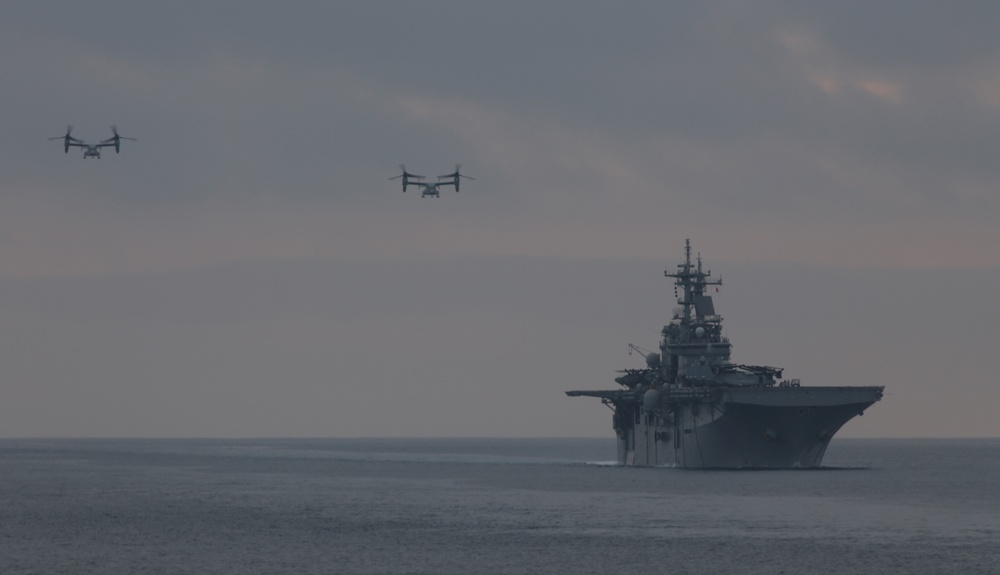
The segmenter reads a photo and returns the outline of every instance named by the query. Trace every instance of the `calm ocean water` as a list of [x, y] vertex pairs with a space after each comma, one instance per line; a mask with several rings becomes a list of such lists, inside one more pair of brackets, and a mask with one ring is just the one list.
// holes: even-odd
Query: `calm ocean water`
[[582, 575], [598, 573], [743, 574], [811, 573], [1000, 574], [1000, 440], [834, 440], [825, 459], [826, 469], [793, 471], [706, 471], [620, 468], [611, 464], [615, 448], [612, 439], [236, 440], [19, 440], [0, 440], [0, 572], [4, 574], [400, 574], [533, 573]]

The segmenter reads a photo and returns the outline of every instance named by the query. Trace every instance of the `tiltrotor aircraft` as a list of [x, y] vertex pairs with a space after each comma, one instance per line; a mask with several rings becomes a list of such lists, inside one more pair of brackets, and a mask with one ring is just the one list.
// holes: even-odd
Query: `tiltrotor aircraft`
[[460, 190], [460, 182], [462, 178], [474, 180], [475, 178], [460, 174], [460, 165], [456, 165], [456, 170], [452, 173], [438, 176], [438, 182], [432, 183], [423, 182], [424, 176], [414, 174], [407, 172], [405, 166], [400, 165], [402, 173], [389, 179], [393, 180], [402, 178], [402, 186], [403, 192], [406, 192], [407, 186], [412, 185], [421, 187], [421, 197], [429, 196], [439, 198], [439, 186], [454, 186], [456, 193]]
[[111, 126], [113, 137], [103, 140], [99, 143], [94, 145], [88, 144], [77, 138], [71, 136], [72, 126], [67, 126], [66, 135], [49, 138], [49, 140], [57, 140], [62, 139], [64, 143], [64, 153], [68, 153], [69, 147], [77, 147], [84, 148], [83, 159], [94, 158], [101, 158], [100, 148], [107, 147], [113, 146], [116, 153], [120, 153], [121, 140], [127, 140], [136, 141], [136, 138], [124, 137], [118, 134], [116, 126]]

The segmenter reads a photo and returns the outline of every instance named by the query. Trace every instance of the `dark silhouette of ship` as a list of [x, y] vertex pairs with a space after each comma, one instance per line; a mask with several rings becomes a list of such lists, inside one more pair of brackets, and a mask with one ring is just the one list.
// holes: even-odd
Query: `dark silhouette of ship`
[[702, 269], [701, 257], [692, 262], [690, 239], [685, 244], [685, 258], [674, 273], [665, 272], [665, 276], [674, 278], [679, 307], [662, 331], [661, 353], [647, 353], [645, 369], [627, 369], [616, 380], [620, 389], [592, 391], [566, 391], [567, 395], [597, 397], [614, 410], [613, 427], [617, 435], [618, 463], [633, 466], [670, 466], [690, 468], [768, 468], [819, 467], [831, 438], [845, 423], [882, 398], [883, 386], [845, 386], [815, 387], [801, 386], [798, 379], [783, 380], [781, 368], [736, 364], [730, 362], [731, 344], [722, 334], [722, 320], [705, 288], [722, 284]]

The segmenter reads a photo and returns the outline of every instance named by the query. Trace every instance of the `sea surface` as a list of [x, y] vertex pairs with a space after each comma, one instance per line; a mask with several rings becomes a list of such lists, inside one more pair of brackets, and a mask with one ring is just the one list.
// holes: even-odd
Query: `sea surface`
[[613, 439], [596, 439], [436, 439], [84, 440], [0, 439], [0, 574], [575, 574], [631, 573], [640, 574], [993, 574], [1000, 573], [1000, 440], [833, 440], [821, 470], [705, 471], [617, 467]]

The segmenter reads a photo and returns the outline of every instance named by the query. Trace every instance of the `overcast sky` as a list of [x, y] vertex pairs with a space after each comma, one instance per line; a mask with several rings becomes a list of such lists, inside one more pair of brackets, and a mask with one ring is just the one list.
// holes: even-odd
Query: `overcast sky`
[[[664, 271], [680, 262], [686, 237], [724, 284], [716, 300], [738, 363], [777, 365], [806, 385], [886, 385], [885, 399], [844, 427], [839, 437], [1000, 437], [1000, 379], [994, 360], [1000, 344], [1000, 4], [994, 2], [608, 2], [548, 1], [130, 2], [5, 1], [0, 18], [0, 394], [0, 436], [250, 437], [271, 436], [612, 436], [610, 412], [594, 399], [565, 397], [565, 389], [614, 389], [615, 370], [644, 365], [627, 343], [653, 349], [675, 303]], [[460, 192], [428, 200], [390, 180], [401, 163], [420, 174], [468, 173]], [[93, 161], [46, 138], [65, 133], [93, 143], [110, 136], [110, 125], [136, 140]]]

